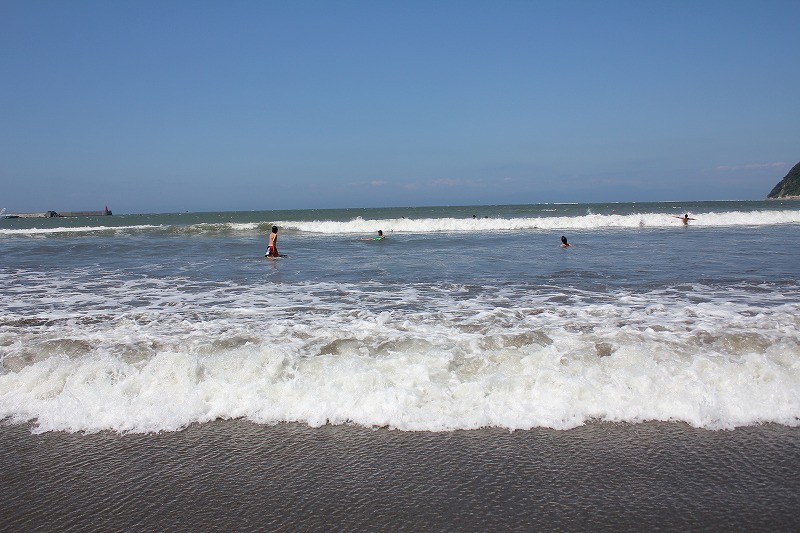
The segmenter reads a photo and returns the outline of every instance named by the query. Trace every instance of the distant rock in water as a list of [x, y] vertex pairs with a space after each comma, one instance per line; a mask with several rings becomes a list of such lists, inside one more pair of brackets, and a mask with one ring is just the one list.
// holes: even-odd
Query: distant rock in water
[[796, 198], [800, 199], [800, 163], [798, 163], [788, 173], [772, 190], [768, 195], [768, 198], [774, 199], [783, 198]]

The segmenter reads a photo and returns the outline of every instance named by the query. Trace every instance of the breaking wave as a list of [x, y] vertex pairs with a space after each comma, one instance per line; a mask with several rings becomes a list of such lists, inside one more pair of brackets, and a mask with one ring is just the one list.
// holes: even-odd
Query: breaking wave
[[[41, 236], [150, 233], [188, 235], [239, 233], [266, 233], [274, 223], [285, 230], [315, 234], [371, 234], [378, 228], [386, 232], [418, 234], [448, 232], [509, 231], [620, 229], [667, 228], [682, 224], [674, 215], [661, 213], [611, 214], [590, 214], [578, 216], [569, 216], [457, 218], [397, 218], [375, 219], [356, 217], [350, 220], [285, 220], [250, 222], [216, 222], [212, 223], [143, 225], [21, 228], [0, 228], [0, 237], [32, 237]], [[790, 224], [800, 224], [800, 211], [790, 210], [776, 211], [749, 211], [712, 212], [692, 216], [691, 225], [701, 227], [763, 226]]]

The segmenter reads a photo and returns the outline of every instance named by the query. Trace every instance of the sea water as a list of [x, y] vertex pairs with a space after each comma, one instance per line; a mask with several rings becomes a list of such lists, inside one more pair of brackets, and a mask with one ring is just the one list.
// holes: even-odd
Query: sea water
[[[12, 219], [0, 221], [0, 420], [35, 423], [35, 430], [146, 432], [180, 429], [194, 423], [239, 418], [268, 425], [292, 420], [313, 426], [346, 424], [407, 430], [570, 428], [592, 421], [682, 421], [699, 428], [722, 429], [766, 423], [800, 426], [800, 203], [772, 201], [635, 204], [570, 204], [158, 214], [64, 219]], [[263, 258], [271, 226], [279, 226], [278, 248], [285, 258]], [[387, 236], [382, 242], [369, 240], [379, 229]], [[686, 226], [677, 217], [686, 213], [692, 218]], [[574, 246], [560, 247], [562, 234]]]

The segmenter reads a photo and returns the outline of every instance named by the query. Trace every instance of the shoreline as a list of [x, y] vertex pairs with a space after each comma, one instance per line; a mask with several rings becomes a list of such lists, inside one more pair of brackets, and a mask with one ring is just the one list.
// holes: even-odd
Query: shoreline
[[725, 431], [700, 430], [681, 423], [654, 422], [638, 424], [593, 423], [566, 431], [539, 429], [513, 432], [493, 428], [445, 433], [407, 432], [351, 426], [310, 427], [294, 423], [264, 426], [241, 420], [220, 420], [168, 433], [123, 435], [107, 432], [95, 434], [52, 433], [30, 434], [32, 424], [0, 424], [0, 466], [5, 476], [0, 488], [0, 513], [8, 530], [70, 529], [155, 531], [238, 530], [357, 530], [386, 531], [589, 530], [596, 531], [687, 530], [787, 530], [800, 528], [800, 429], [772, 424]]

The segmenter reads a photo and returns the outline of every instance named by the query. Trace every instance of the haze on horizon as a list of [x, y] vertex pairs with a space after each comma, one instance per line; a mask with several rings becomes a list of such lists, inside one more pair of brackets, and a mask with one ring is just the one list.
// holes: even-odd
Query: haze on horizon
[[799, 1], [552, 2], [418, 2], [98, 1], [57, 2], [6, 0], [0, 6], [0, 205], [10, 212], [101, 209], [107, 204], [115, 213], [526, 203], [762, 199], [800, 158], [800, 32]]

